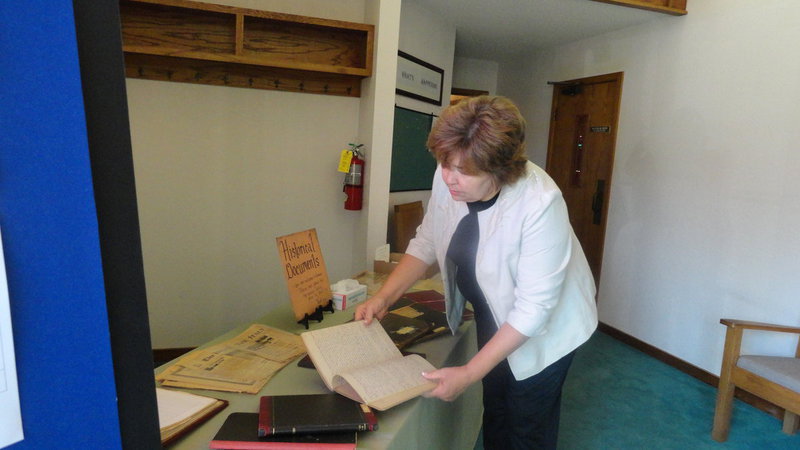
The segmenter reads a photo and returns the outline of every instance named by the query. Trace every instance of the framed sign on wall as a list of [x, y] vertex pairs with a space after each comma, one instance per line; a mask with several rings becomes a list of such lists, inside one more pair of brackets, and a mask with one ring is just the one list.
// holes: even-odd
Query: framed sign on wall
[[402, 51], [398, 51], [398, 58], [396, 84], [396, 90], [397, 94], [434, 104], [440, 106], [442, 105], [442, 94], [444, 74], [444, 70], [421, 60]]

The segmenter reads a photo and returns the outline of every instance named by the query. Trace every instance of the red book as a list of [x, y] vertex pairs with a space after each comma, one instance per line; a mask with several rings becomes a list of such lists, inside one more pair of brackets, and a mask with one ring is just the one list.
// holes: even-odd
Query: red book
[[[428, 308], [444, 313], [446, 311], [444, 295], [434, 290], [422, 290], [424, 291], [407, 292], [403, 294], [401, 298], [405, 298], [415, 303], [424, 305]], [[474, 315], [472, 311], [465, 308], [462, 315], [462, 321], [472, 320]]]
[[348, 431], [372, 431], [378, 428], [377, 418], [371, 408], [340, 395], [332, 394], [321, 394], [262, 396], [260, 402], [258, 428], [258, 435], [262, 436], [310, 433], [324, 433]]
[[320, 434], [299, 434], [291, 435], [258, 437], [258, 413], [235, 412], [230, 414], [209, 445], [209, 449], [242, 450], [311, 450], [320, 449], [343, 450], [356, 450], [357, 432], [324, 433]]
[[445, 300], [444, 295], [434, 290], [422, 290], [424, 291], [407, 292], [402, 295], [402, 297], [411, 300], [416, 303], [425, 304], [428, 308], [445, 313]]

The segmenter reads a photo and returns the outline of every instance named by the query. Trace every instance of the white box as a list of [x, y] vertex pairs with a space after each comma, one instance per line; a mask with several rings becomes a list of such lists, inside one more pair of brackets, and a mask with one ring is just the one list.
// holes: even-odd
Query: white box
[[365, 301], [367, 297], [367, 286], [358, 284], [354, 287], [348, 286], [350, 289], [337, 289], [338, 282], [337, 285], [332, 285], [331, 287], [335, 309], [339, 310], [343, 310], [349, 307]]

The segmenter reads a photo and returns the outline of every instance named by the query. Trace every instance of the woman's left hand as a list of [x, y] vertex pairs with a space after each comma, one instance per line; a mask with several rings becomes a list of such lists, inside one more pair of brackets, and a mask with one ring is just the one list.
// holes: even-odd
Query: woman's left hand
[[435, 397], [448, 402], [453, 401], [474, 382], [472, 377], [466, 366], [459, 366], [455, 367], [449, 367], [436, 370], [429, 372], [423, 372], [422, 376], [427, 379], [438, 383], [438, 386], [432, 390], [424, 394], [425, 397]]

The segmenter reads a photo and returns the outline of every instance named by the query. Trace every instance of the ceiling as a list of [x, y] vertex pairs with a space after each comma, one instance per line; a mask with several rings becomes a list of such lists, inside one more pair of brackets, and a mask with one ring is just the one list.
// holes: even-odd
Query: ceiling
[[570, 42], [639, 24], [663, 17], [661, 13], [613, 5], [586, 0], [412, 0], [421, 6], [439, 15], [456, 27], [456, 56], [481, 59], [496, 60], [536, 49]]

